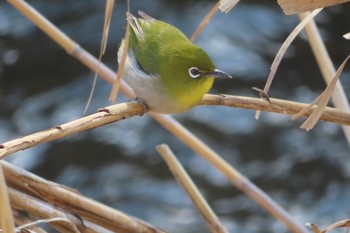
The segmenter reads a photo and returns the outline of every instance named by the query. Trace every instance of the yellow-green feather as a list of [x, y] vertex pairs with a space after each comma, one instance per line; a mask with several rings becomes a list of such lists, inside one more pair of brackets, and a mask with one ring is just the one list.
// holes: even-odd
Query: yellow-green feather
[[[195, 45], [179, 30], [175, 27], [162, 21], [131, 18], [135, 21], [130, 23], [131, 27], [130, 44], [130, 49], [132, 49], [136, 59], [143, 70], [147, 73], [158, 76], [164, 84], [167, 93], [174, 103], [182, 107], [182, 111], [185, 111], [197, 104], [205, 93], [207, 93], [213, 84], [214, 78], [210, 77], [204, 77], [197, 79], [192, 79], [188, 73], [189, 68], [196, 67], [203, 71], [212, 72], [215, 68], [209, 56], [202, 49]], [[140, 27], [135, 26], [138, 24]]]

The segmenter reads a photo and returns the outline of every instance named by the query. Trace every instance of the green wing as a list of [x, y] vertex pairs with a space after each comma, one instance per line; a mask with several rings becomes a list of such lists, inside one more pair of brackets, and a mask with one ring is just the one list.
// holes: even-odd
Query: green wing
[[142, 69], [146, 72], [152, 74], [159, 74], [160, 70], [160, 65], [164, 59], [172, 55], [174, 48], [174, 44], [184, 43], [188, 43], [190, 42], [186, 36], [179, 30], [175, 27], [162, 21], [156, 20], [142, 12], [138, 12], [144, 19], [138, 18], [130, 14], [127, 14], [129, 23], [131, 27], [130, 34], [129, 49], [133, 50], [135, 57]]

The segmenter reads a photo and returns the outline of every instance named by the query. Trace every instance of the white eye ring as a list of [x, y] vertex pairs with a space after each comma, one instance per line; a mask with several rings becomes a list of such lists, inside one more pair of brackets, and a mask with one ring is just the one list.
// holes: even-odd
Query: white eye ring
[[195, 79], [199, 77], [201, 74], [200, 70], [196, 67], [192, 67], [190, 68], [189, 68], [188, 72], [191, 78]]

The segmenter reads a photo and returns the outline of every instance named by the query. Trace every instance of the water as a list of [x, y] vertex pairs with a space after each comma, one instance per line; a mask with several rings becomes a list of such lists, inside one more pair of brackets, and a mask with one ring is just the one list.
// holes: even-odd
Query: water
[[[145, 115], [51, 142], [10, 156], [9, 160], [45, 178], [77, 189], [85, 195], [172, 232], [210, 232], [155, 150], [156, 145], [166, 143], [171, 147], [224, 224], [232, 232], [287, 232], [284, 227], [252, 201], [236, 189], [218, 172], [151, 119]], [[315, 129], [308, 133], [298, 128], [302, 121], [293, 122], [286, 116], [264, 112], [259, 121], [254, 120], [254, 111], [207, 106], [199, 107], [175, 117], [286, 209], [301, 224], [308, 222], [316, 223], [323, 227], [350, 216], [348, 201], [350, 193], [349, 176], [350, 164], [349, 147], [339, 126], [329, 123], [319, 122]], [[0, 138], [2, 142], [61, 124], [81, 117], [90, 90], [93, 73], [68, 55], [7, 3], [0, 3]], [[234, 80], [220, 80], [215, 83], [212, 93], [224, 93], [238, 95], [255, 96], [251, 86], [263, 87], [272, 61], [281, 44], [298, 21], [296, 16], [284, 16], [276, 3], [249, 2], [241, 4], [227, 15], [218, 13], [196, 40], [211, 56], [218, 67], [234, 76]], [[301, 36], [292, 44], [278, 70], [270, 94], [274, 97], [306, 102], [313, 100], [325, 87], [305, 36]], [[99, 48], [103, 21], [104, 5], [99, 1], [36, 1], [30, 2], [61, 29], [86, 49], [97, 56]], [[140, 9], [153, 16], [177, 26], [189, 36], [213, 5], [213, 1], [175, 1], [145, 0], [132, 2], [133, 13]], [[340, 37], [350, 30], [345, 22], [349, 22], [349, 3], [338, 7], [333, 7], [317, 16], [318, 22], [331, 56], [337, 67], [350, 52], [348, 42]], [[118, 45], [123, 34], [125, 3], [118, 1], [113, 18], [108, 46], [104, 61], [116, 70], [116, 55]], [[109, 85], [100, 79], [89, 112], [108, 105]], [[348, 67], [342, 79], [347, 94], [350, 88]], [[118, 101], [127, 101], [121, 96]]]

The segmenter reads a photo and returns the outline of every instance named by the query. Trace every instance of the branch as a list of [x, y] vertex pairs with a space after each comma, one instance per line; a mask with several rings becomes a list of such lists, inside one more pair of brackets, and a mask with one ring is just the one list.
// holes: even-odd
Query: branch
[[23, 229], [29, 229], [34, 227], [40, 223], [51, 223], [52, 226], [61, 232], [74, 233], [80, 232], [85, 233], [94, 233], [98, 232], [94, 230], [85, 226], [84, 222], [78, 217], [73, 214], [66, 212], [60, 211], [50, 204], [41, 201], [29, 195], [23, 193], [19, 191], [12, 188], [9, 188], [8, 190], [11, 201], [13, 208], [19, 210], [24, 211], [28, 213], [32, 216], [38, 217], [42, 219], [45, 218], [45, 220], [35, 222], [31, 224], [28, 224], [18, 227], [17, 230]]
[[[0, 159], [2, 159], [9, 155], [19, 151], [24, 150], [39, 144], [52, 141], [61, 138], [84, 131], [129, 118], [135, 116], [145, 114], [143, 107], [139, 105], [137, 101], [132, 101], [130, 102], [114, 105], [101, 109], [96, 113], [52, 128], [6, 142], [0, 145]], [[206, 94], [200, 103], [202, 105], [218, 105], [245, 109], [260, 110], [268, 112], [273, 112], [283, 114], [292, 115], [299, 112], [308, 106], [306, 104], [278, 99], [270, 98], [270, 102], [259, 98], [245, 97], [241, 96], [219, 95], [212, 95]], [[328, 107], [326, 108], [321, 117], [321, 120], [335, 123], [343, 125], [350, 125], [350, 113], [340, 110]], [[312, 112], [312, 108], [309, 111], [305, 112], [304, 116], [309, 116]], [[161, 115], [152, 113], [152, 115], [164, 116]]]
[[[68, 216], [77, 216], [83, 220], [84, 222], [87, 221], [112, 231], [113, 232], [128, 232], [159, 233], [165, 232], [152, 226], [134, 217], [131, 217], [119, 211], [99, 203], [89, 198], [84, 197], [75, 190], [43, 179], [33, 174], [4, 161], [0, 161], [0, 166], [2, 166], [5, 175], [6, 181], [10, 187], [20, 190], [25, 193], [21, 195], [17, 192], [10, 192], [10, 198], [12, 203], [15, 208], [24, 209], [31, 212], [37, 216], [44, 218], [48, 217], [45, 212], [49, 209], [47, 205], [58, 207], [62, 210], [64, 210], [64, 216], [55, 210], [56, 215], [51, 215], [51, 217], [61, 217], [68, 218], [80, 230], [85, 229], [81, 232], [86, 232], [90, 229], [85, 227], [75, 218], [71, 218]], [[24, 198], [34, 199], [38, 200], [37, 204], [31, 205], [32, 202], [23, 202]], [[46, 204], [47, 202], [51, 204]]]
[[136, 101], [124, 103], [111, 106], [101, 109], [97, 113], [72, 121], [61, 125], [55, 126], [52, 128], [10, 141], [7, 142], [0, 145], [0, 159], [2, 159], [6, 156], [11, 154], [34, 146], [39, 144], [52, 141], [60, 138], [98, 127], [114, 122], [116, 122], [137, 115], [143, 114], [143, 108]]
[[[255, 110], [259, 110], [267, 112], [271, 112], [289, 115], [293, 115], [297, 113], [306, 108], [308, 104], [285, 100], [273, 98], [269, 98], [270, 102], [264, 99], [258, 98], [240, 96], [226, 95], [212, 95], [206, 94], [200, 103], [202, 105], [221, 105], [231, 107], [247, 109]], [[320, 119], [324, 121], [335, 123], [341, 125], [350, 125], [350, 112], [345, 111], [329, 107], [327, 107], [323, 113]], [[307, 118], [311, 114], [313, 109], [311, 109], [302, 115]]]

